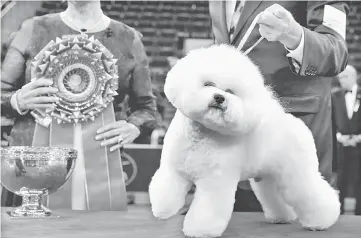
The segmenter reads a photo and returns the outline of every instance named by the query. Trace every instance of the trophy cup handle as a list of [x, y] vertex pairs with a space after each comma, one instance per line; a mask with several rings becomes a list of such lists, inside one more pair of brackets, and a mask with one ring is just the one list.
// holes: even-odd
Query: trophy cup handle
[[20, 177], [22, 174], [27, 173], [27, 170], [26, 172], [25, 167], [21, 158], [16, 158], [15, 161], [16, 168], [15, 171], [16, 177]]
[[65, 180], [65, 182], [70, 178], [72, 174], [71, 171], [74, 169], [75, 165], [75, 161], [71, 159], [67, 159], [67, 165], [66, 170], [67, 168], [67, 174]]

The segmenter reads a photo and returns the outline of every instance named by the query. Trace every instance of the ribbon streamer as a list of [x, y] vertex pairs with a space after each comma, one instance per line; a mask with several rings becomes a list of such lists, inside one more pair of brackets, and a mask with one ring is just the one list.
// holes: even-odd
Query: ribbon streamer
[[[243, 47], [257, 23], [260, 16], [260, 14], [258, 14], [254, 19], [251, 24], [249, 28], [247, 30], [245, 34], [237, 48], [237, 50], [241, 51]], [[254, 49], [264, 38], [263, 36], [259, 38], [255, 44], [254, 44], [245, 51], [244, 52], [243, 54], [246, 55], [250, 53], [250, 51]]]
[[[98, 116], [94, 122], [81, 123], [82, 131], [82, 138], [84, 155], [85, 175], [85, 182], [83, 186], [85, 186], [86, 210], [99, 211], [99, 210], [114, 211], [122, 211], [126, 210], [126, 192], [124, 179], [119, 150], [113, 152], [109, 152], [109, 148], [100, 146], [100, 142], [95, 140], [96, 130], [104, 125], [115, 121], [114, 111], [111, 104]], [[35, 129], [33, 141], [33, 146], [53, 146], [67, 148], [72, 148], [77, 149], [74, 146], [74, 132], [75, 124], [58, 124], [54, 119], [49, 129], [42, 126], [37, 123]], [[72, 176], [58, 191], [48, 197], [45, 202], [46, 206], [52, 209], [71, 209], [73, 203], [78, 203], [77, 198], [72, 192]], [[80, 186], [74, 189], [82, 189]]]

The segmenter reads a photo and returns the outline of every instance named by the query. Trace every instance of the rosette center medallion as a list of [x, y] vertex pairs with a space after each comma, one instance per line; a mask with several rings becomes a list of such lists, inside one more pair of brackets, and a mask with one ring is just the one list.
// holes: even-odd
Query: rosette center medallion
[[35, 74], [35, 80], [44, 77], [53, 80], [53, 86], [59, 90], [56, 94], [48, 96], [55, 96], [59, 98], [58, 102], [54, 104], [54, 110], [48, 110], [44, 111], [40, 109], [33, 111], [32, 115], [36, 118], [37, 122], [45, 126], [49, 125], [54, 117], [58, 123], [74, 123], [92, 120], [108, 106], [112, 102], [117, 90], [118, 82], [117, 68], [116, 64], [117, 60], [104, 46], [100, 41], [94, 40], [93, 36], [89, 38], [85, 36], [64, 37], [63, 39], [57, 38], [56, 42], [52, 41], [37, 55], [32, 63], [32, 73]]

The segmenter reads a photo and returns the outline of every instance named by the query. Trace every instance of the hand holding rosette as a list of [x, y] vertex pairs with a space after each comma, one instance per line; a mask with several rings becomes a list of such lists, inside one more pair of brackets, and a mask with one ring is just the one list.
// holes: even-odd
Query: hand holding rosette
[[17, 93], [17, 101], [19, 110], [24, 111], [33, 109], [44, 108], [48, 108], [53, 109], [55, 104], [59, 99], [55, 96], [46, 96], [49, 94], [53, 94], [59, 91], [58, 89], [50, 86], [53, 84], [53, 80], [42, 78], [38, 80], [34, 80], [27, 84], [22, 87]]
[[123, 120], [108, 124], [102, 127], [97, 131], [97, 136], [94, 138], [97, 140], [107, 139], [100, 144], [103, 146], [111, 146], [110, 149], [111, 152], [122, 147], [126, 144], [132, 143], [140, 134], [140, 131], [138, 127], [134, 125]]

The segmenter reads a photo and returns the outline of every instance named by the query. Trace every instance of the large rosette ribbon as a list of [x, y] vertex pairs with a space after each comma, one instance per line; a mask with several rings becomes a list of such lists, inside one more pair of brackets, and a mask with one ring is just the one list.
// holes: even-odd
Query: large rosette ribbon
[[71, 179], [57, 192], [47, 197], [47, 205], [51, 208], [69, 208], [84, 210], [126, 210], [126, 192], [119, 150], [110, 153], [109, 148], [100, 146], [100, 142], [95, 140], [96, 132], [101, 126], [116, 121], [112, 102], [117, 94], [116, 90], [118, 86], [117, 60], [105, 46], [93, 37], [89, 38], [85, 35], [63, 37], [50, 42], [34, 59], [32, 63], [32, 78], [36, 80], [44, 77], [53, 80], [53, 86], [58, 89], [56, 95], [60, 100], [54, 104], [54, 109], [40, 110], [35, 110], [30, 113], [36, 118], [36, 124], [33, 141], [33, 146], [45, 146], [68, 147], [77, 149], [79, 155], [75, 170]]

